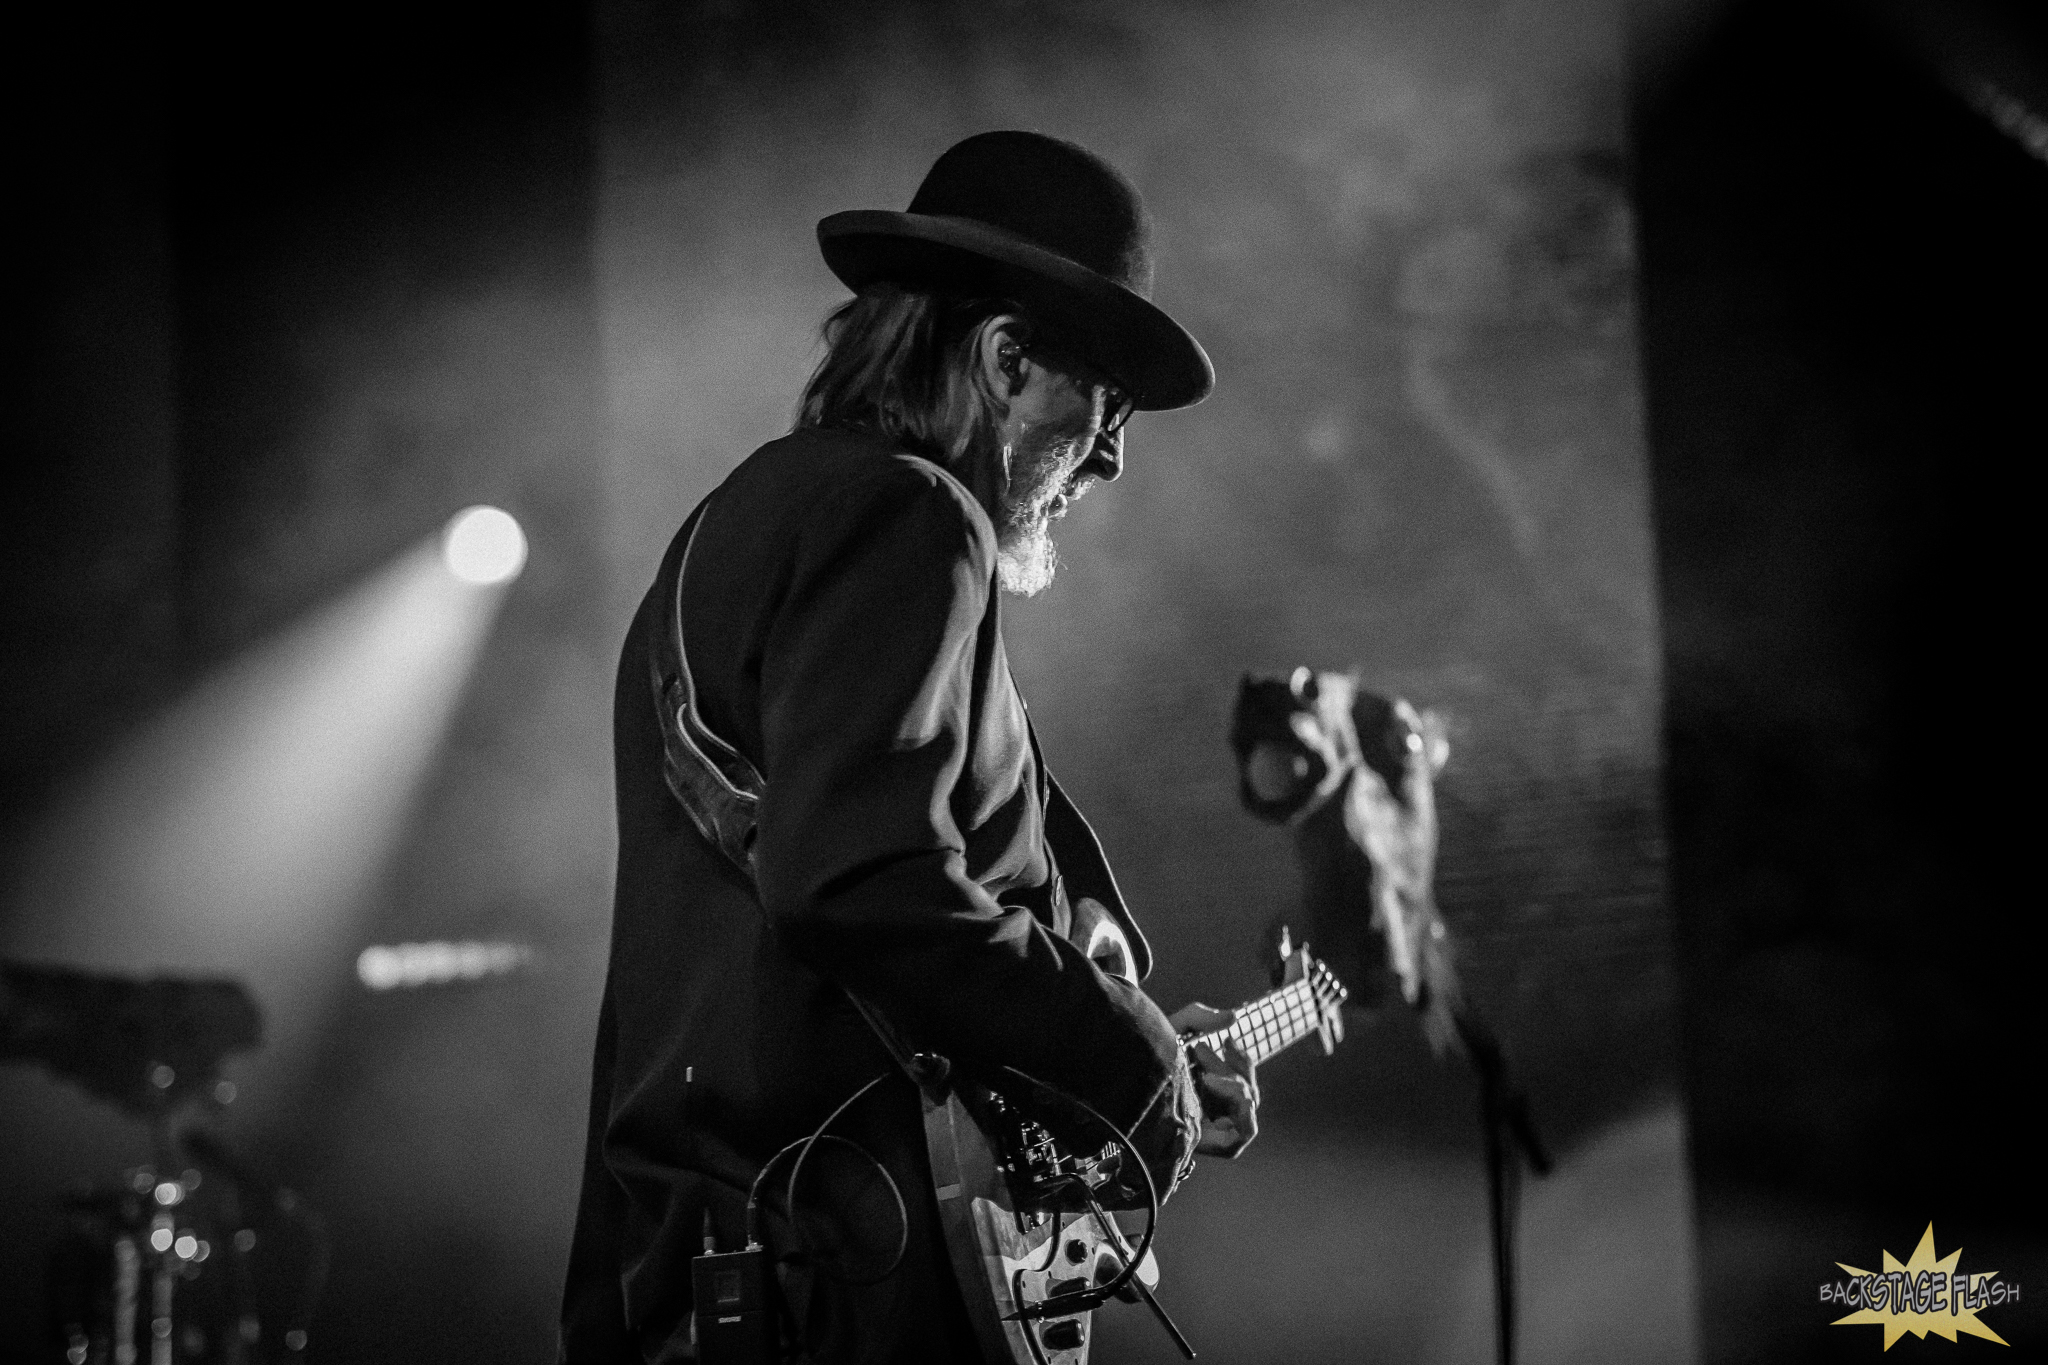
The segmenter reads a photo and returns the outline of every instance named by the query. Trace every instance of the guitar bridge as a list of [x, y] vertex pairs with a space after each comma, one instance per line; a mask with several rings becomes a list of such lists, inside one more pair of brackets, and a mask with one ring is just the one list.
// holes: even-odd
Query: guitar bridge
[[995, 1138], [1000, 1164], [1019, 1220], [1031, 1227], [1042, 1225], [1051, 1214], [1075, 1214], [1085, 1211], [1097, 1189], [1114, 1176], [1117, 1166], [1114, 1143], [1097, 1152], [1078, 1157], [1067, 1153], [1043, 1124], [1028, 1117], [1000, 1093], [985, 1090], [976, 1096], [985, 1130]]

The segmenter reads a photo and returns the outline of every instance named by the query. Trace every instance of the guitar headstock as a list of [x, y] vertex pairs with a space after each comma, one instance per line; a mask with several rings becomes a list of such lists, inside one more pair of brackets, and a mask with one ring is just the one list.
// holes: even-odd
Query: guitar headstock
[[1316, 1010], [1318, 1034], [1326, 1055], [1332, 1052], [1336, 1043], [1343, 1039], [1342, 1006], [1349, 993], [1327, 965], [1313, 956], [1307, 943], [1294, 946], [1288, 926], [1279, 925], [1277, 935], [1278, 960], [1274, 973], [1276, 987], [1283, 988], [1306, 982]]

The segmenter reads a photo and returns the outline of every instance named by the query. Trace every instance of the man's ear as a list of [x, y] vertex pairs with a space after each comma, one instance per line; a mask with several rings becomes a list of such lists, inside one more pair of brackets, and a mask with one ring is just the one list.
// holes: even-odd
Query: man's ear
[[977, 337], [976, 362], [980, 377], [990, 392], [1008, 399], [1020, 392], [1025, 382], [1026, 368], [1030, 363], [1025, 354], [1029, 339], [1028, 323], [1016, 315], [1002, 314], [990, 318], [982, 324]]

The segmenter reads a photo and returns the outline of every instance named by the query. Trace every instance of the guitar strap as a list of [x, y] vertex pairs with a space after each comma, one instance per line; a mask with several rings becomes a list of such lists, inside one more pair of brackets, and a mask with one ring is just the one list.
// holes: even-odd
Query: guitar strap
[[[650, 682], [663, 740], [663, 775], [668, 788], [698, 831], [751, 886], [755, 882], [752, 853], [765, 781], [749, 760], [703, 722], [685, 648], [683, 629], [683, 582], [691, 548], [709, 501], [708, 496], [692, 513], [665, 557], [657, 582], [668, 586], [649, 652]], [[849, 990], [846, 995], [897, 1067], [923, 1091], [933, 1068], [921, 1064], [876, 1010]]]
[[691, 549], [709, 499], [696, 507], [667, 554], [658, 581], [671, 584], [649, 653], [650, 677], [663, 740], [663, 776], [670, 790], [698, 830], [747, 880], [752, 881], [752, 847], [764, 781], [748, 759], [710, 730], [700, 717], [693, 677], [684, 650], [682, 622], [682, 582]]

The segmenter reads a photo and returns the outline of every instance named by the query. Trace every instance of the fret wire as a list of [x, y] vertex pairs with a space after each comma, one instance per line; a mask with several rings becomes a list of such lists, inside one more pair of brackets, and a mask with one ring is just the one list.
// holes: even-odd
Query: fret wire
[[1304, 979], [1277, 990], [1247, 1007], [1241, 1007], [1238, 1018], [1228, 1027], [1203, 1036], [1202, 1040], [1213, 1047], [1231, 1041], [1257, 1061], [1283, 1050], [1308, 1032], [1321, 1026], [1322, 1012], [1311, 981]]
[[1286, 1011], [1288, 1007], [1287, 990], [1273, 993], [1265, 1003], [1263, 1011], [1268, 1027], [1268, 1044], [1267, 1055], [1275, 1054], [1287, 1045]]

